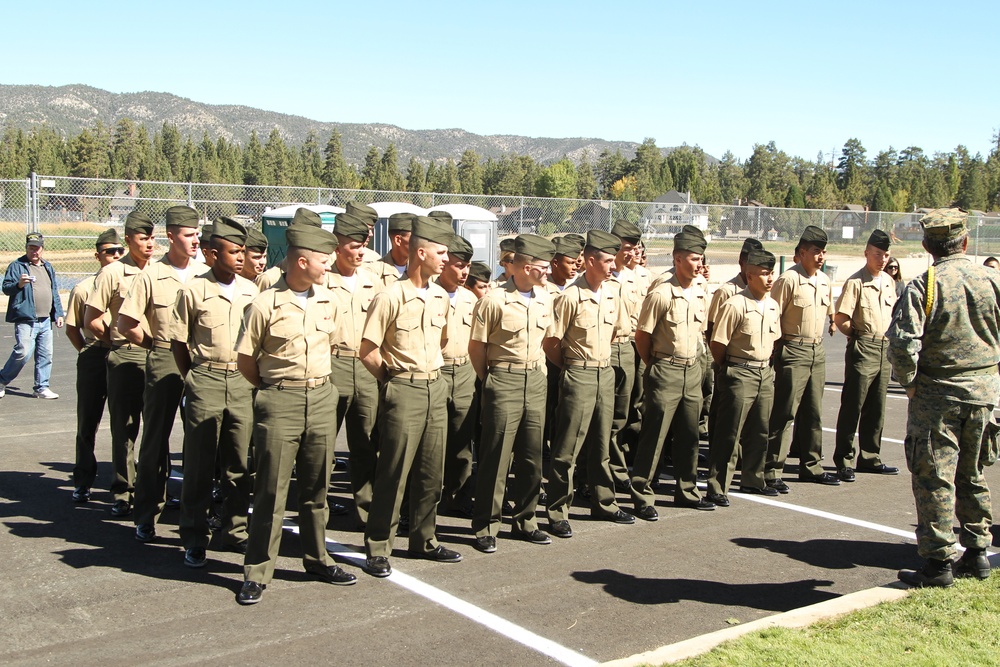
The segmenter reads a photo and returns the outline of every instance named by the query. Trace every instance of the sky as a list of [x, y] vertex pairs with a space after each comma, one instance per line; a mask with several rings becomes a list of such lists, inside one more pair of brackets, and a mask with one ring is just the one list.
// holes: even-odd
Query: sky
[[997, 44], [990, 38], [1000, 16], [998, 1], [842, 0], [838, 2], [622, 1], [397, 2], [264, 2], [256, 0], [124, 4], [51, 0], [39, 5], [12, 2], [4, 11], [5, 30], [3, 48], [8, 55], [0, 83], [49, 85], [84, 84], [115, 92], [163, 91], [208, 104], [239, 104], [331, 122], [387, 123], [410, 129], [460, 128], [475, 133], [638, 141], [653, 137], [659, 146], [697, 145], [718, 158], [728, 150], [742, 160], [771, 140], [784, 152], [808, 159], [839, 152], [849, 138], [859, 138], [871, 159], [881, 149], [917, 146], [929, 154], [963, 145], [986, 156], [1000, 124]]

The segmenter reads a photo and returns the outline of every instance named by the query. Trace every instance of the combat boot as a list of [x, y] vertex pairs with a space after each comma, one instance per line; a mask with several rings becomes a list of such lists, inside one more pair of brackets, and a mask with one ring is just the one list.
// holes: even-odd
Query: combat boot
[[915, 587], [936, 587], [947, 588], [953, 586], [953, 575], [952, 562], [948, 560], [929, 559], [921, 570], [899, 570], [898, 577], [901, 581]]
[[954, 577], [963, 578], [973, 577], [980, 580], [984, 580], [990, 577], [991, 566], [984, 549], [970, 549], [966, 550], [958, 561], [954, 564]]

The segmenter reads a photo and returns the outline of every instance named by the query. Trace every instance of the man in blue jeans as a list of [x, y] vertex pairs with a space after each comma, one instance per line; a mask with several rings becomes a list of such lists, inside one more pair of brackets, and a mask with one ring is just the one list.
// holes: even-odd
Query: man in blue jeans
[[9, 297], [6, 321], [15, 323], [15, 346], [10, 356], [0, 372], [0, 399], [5, 395], [6, 386], [15, 379], [30, 357], [35, 357], [34, 386], [34, 398], [55, 399], [59, 396], [49, 389], [53, 349], [51, 328], [53, 321], [60, 329], [63, 325], [63, 311], [57, 288], [54, 270], [50, 263], [42, 259], [44, 240], [40, 233], [33, 232], [26, 235], [26, 253], [8, 266], [2, 282], [2, 292]]

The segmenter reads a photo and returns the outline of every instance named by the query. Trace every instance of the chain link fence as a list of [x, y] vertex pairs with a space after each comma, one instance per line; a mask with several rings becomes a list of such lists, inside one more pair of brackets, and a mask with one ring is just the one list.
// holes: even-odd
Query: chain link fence
[[[621, 217], [643, 228], [650, 266], [655, 270], [669, 266], [673, 235], [684, 225], [693, 224], [712, 236], [706, 256], [710, 264], [734, 264], [743, 240], [750, 236], [763, 240], [776, 255], [791, 256], [795, 242], [807, 224], [824, 228], [831, 237], [830, 254], [857, 258], [872, 229], [884, 229], [902, 243], [894, 254], [921, 254], [919, 218], [923, 213], [884, 213], [851, 206], [841, 210], [814, 210], [697, 204], [678, 192], [669, 193], [653, 202], [559, 199], [513, 196], [444, 194], [274, 186], [128, 181], [32, 175], [27, 181], [0, 181], [0, 258], [9, 261], [23, 252], [23, 232], [38, 229], [46, 236], [46, 258], [55, 265], [62, 287], [69, 287], [95, 270], [93, 241], [108, 225], [120, 228], [127, 213], [136, 208], [146, 211], [157, 224], [156, 236], [165, 246], [164, 211], [171, 206], [186, 205], [195, 208], [206, 222], [222, 216], [238, 216], [251, 225], [259, 225], [261, 216], [271, 209], [294, 204], [343, 206], [347, 203], [403, 202], [426, 208], [447, 204], [471, 204], [495, 213], [499, 238], [526, 232], [548, 236], [569, 232], [585, 233], [589, 229], [607, 229]], [[970, 252], [979, 255], [1000, 254], [1000, 217], [974, 212], [970, 219]]]

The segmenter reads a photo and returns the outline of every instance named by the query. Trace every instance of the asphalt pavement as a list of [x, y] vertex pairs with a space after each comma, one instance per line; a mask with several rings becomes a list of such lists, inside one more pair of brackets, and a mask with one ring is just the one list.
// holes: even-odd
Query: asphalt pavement
[[[338, 561], [360, 578], [354, 587], [334, 587], [317, 582], [302, 572], [293, 501], [276, 574], [259, 605], [243, 608], [234, 601], [242, 580], [242, 556], [210, 549], [208, 567], [195, 571], [183, 566], [175, 509], [164, 512], [155, 544], [137, 543], [131, 521], [109, 516], [110, 443], [106, 417], [98, 438], [100, 474], [91, 503], [71, 503], [75, 426], [74, 351], [59, 330], [51, 387], [62, 396], [53, 402], [31, 398], [31, 367], [26, 368], [0, 401], [0, 549], [4, 556], [0, 579], [0, 661], [5, 664], [250, 664], [313, 661], [358, 665], [587, 665], [631, 655], [684, 639], [894, 581], [899, 568], [919, 565], [912, 536], [914, 509], [902, 450], [907, 402], [898, 385], [889, 387], [883, 461], [901, 468], [900, 476], [859, 475], [855, 483], [832, 487], [797, 482], [793, 459], [785, 473], [792, 492], [775, 500], [731, 494], [732, 506], [707, 513], [672, 506], [672, 483], [663, 483], [657, 503], [660, 521], [624, 526], [589, 520], [587, 507], [580, 502], [571, 516], [575, 537], [542, 547], [509, 539], [503, 530], [495, 555], [476, 553], [468, 520], [440, 518], [440, 542], [464, 554], [461, 564], [437, 564], [405, 557], [405, 540], [397, 540], [393, 576], [380, 581], [362, 573], [357, 561], [364, 542], [351, 517], [331, 517], [327, 536]], [[825, 456], [830, 470], [843, 369], [844, 337], [827, 338], [827, 381], [824, 404]], [[331, 497], [345, 503], [351, 501], [346, 473], [337, 472]], [[181, 429], [179, 420], [170, 439], [175, 470], [180, 467]], [[0, 357], [14, 345], [10, 325], [0, 331]], [[341, 437], [337, 455], [346, 456], [346, 445]], [[179, 480], [169, 485], [178, 494]]]

